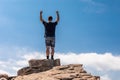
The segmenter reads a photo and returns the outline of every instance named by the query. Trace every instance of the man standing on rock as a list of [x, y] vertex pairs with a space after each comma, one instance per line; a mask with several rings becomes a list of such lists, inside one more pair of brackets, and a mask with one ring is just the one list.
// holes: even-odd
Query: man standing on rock
[[60, 12], [56, 11], [57, 18], [55, 22], [52, 22], [52, 18], [53, 20], [52, 16], [49, 16], [48, 18], [48, 22], [44, 21], [42, 17], [42, 13], [44, 12], [40, 11], [40, 20], [43, 24], [45, 29], [45, 33], [44, 38], [45, 36], [46, 50], [46, 56], [48, 60], [49, 58], [49, 54], [51, 54], [51, 59], [54, 59], [54, 54], [55, 40], [55, 33], [56, 25], [58, 24], [59, 20], [59, 13]]

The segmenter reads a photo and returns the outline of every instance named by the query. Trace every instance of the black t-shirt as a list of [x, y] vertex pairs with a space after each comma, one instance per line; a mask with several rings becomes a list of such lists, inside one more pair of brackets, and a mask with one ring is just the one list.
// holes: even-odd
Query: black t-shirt
[[57, 23], [58, 22], [47, 22], [43, 21], [43, 22], [45, 29], [45, 33], [44, 37], [55, 37], [55, 31]]

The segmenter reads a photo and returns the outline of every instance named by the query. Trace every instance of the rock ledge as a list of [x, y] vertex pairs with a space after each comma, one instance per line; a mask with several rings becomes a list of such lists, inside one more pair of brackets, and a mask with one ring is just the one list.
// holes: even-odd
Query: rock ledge
[[29, 65], [28, 67], [25, 67], [19, 70], [18, 70], [17, 74], [19, 75], [17, 76], [22, 75], [28, 75], [29, 74], [41, 72], [49, 70], [56, 66], [60, 66], [60, 59], [51, 60], [49, 59], [37, 59], [39, 60], [35, 59], [30, 60], [28, 61]]

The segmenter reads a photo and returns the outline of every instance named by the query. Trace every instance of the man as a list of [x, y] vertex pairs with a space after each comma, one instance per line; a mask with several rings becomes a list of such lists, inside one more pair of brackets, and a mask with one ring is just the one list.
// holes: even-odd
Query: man
[[55, 32], [56, 26], [59, 21], [59, 13], [57, 10], [56, 13], [57, 17], [55, 22], [52, 22], [52, 18], [53, 20], [52, 16], [49, 16], [48, 18], [48, 22], [44, 21], [42, 17], [42, 13], [44, 12], [40, 11], [40, 20], [43, 24], [45, 29], [45, 33], [44, 38], [45, 36], [46, 50], [46, 58], [49, 59], [49, 54], [51, 54], [51, 59], [54, 59], [54, 54], [55, 40]]

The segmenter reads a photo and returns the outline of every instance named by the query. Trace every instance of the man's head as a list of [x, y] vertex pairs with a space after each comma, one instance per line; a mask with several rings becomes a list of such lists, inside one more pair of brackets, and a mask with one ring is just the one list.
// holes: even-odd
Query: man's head
[[53, 18], [51, 17], [53, 16], [49, 16], [48, 19], [49, 22], [51, 22]]

